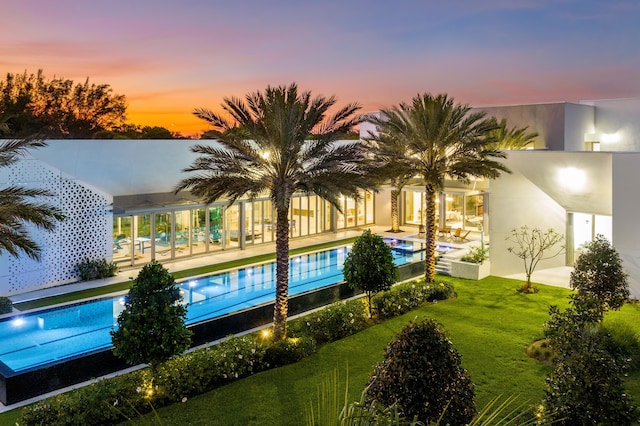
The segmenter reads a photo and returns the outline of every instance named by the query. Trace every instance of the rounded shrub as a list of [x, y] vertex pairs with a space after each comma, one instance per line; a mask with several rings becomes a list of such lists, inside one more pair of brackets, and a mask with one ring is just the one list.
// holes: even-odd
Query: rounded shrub
[[0, 297], [0, 314], [2, 314], [11, 313], [13, 309], [11, 300], [7, 297], [2, 296], [4, 297]]
[[420, 323], [411, 323], [403, 329], [397, 337], [386, 347], [384, 361], [377, 365], [369, 381], [367, 396], [370, 401], [376, 401], [386, 406], [396, 403], [401, 407], [406, 418], [416, 417], [426, 424], [438, 422], [442, 424], [460, 425], [469, 423], [476, 413], [474, 387], [467, 371], [461, 367], [461, 357], [444, 334], [439, 324], [431, 319]]

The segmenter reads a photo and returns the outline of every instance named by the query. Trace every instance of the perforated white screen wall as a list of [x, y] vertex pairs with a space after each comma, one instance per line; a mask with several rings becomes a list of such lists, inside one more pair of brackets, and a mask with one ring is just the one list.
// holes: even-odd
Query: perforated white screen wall
[[111, 240], [112, 214], [109, 208], [112, 201], [112, 197], [80, 181], [64, 176], [57, 170], [38, 160], [26, 159], [4, 169], [0, 177], [2, 187], [14, 185], [47, 189], [55, 195], [37, 201], [60, 207], [67, 216], [66, 220], [58, 225], [53, 232], [44, 231], [31, 226], [27, 228], [30, 236], [41, 248], [41, 261], [34, 261], [22, 253], [17, 259], [3, 251], [0, 262], [0, 295], [8, 295], [78, 281], [77, 264], [85, 258], [96, 259], [111, 258]]

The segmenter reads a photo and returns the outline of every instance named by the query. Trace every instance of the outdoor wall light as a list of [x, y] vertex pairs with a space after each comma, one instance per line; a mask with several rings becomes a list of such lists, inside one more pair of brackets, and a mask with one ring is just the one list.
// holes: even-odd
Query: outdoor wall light
[[603, 133], [601, 136], [601, 142], [606, 143], [615, 143], [620, 141], [621, 140], [621, 136], [619, 132], [614, 132], [616, 133], [609, 133], [611, 134]]
[[560, 185], [568, 190], [577, 191], [584, 189], [587, 181], [586, 171], [578, 169], [574, 167], [566, 167], [559, 169], [557, 177]]

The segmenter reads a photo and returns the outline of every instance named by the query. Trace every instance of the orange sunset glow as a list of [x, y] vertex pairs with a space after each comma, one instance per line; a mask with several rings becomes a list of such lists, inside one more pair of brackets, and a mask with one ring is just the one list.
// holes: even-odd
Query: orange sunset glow
[[48, 2], [25, 0], [4, 5], [3, 15], [12, 17], [1, 25], [0, 68], [6, 73], [36, 72], [41, 68], [46, 76], [111, 85], [114, 93], [127, 96], [127, 120], [138, 125], [161, 126], [186, 135], [196, 135], [206, 130], [206, 124], [192, 115], [194, 108], [204, 107], [217, 110], [224, 97], [238, 96], [273, 85], [295, 83], [314, 94], [335, 95], [340, 103], [359, 102], [365, 112], [408, 100], [419, 92], [447, 93], [459, 102], [475, 105], [535, 103], [638, 96], [640, 61], [630, 40], [639, 40], [640, 3], [624, 1], [515, 2], [466, 0], [453, 4], [414, 1], [401, 6], [390, 2], [351, 2], [295, 3], [283, 1], [212, 2], [192, 1], [187, 7], [175, 2], [96, 3], [67, 0]]

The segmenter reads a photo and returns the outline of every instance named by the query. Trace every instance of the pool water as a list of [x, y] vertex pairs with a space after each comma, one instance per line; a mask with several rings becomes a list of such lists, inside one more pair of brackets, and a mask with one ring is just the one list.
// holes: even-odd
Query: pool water
[[[118, 296], [15, 316], [0, 321], [0, 361], [13, 371], [17, 372], [111, 347], [110, 332], [117, 323], [117, 318], [124, 308], [124, 296]], [[209, 320], [227, 314], [271, 302], [275, 299], [275, 262], [216, 274], [179, 283], [184, 301], [187, 305], [187, 325]], [[348, 252], [347, 246], [293, 257], [290, 260], [289, 285], [289, 295], [294, 295], [332, 285], [343, 281], [342, 268]], [[424, 260], [424, 251], [393, 250], [394, 262], [398, 265]]]

